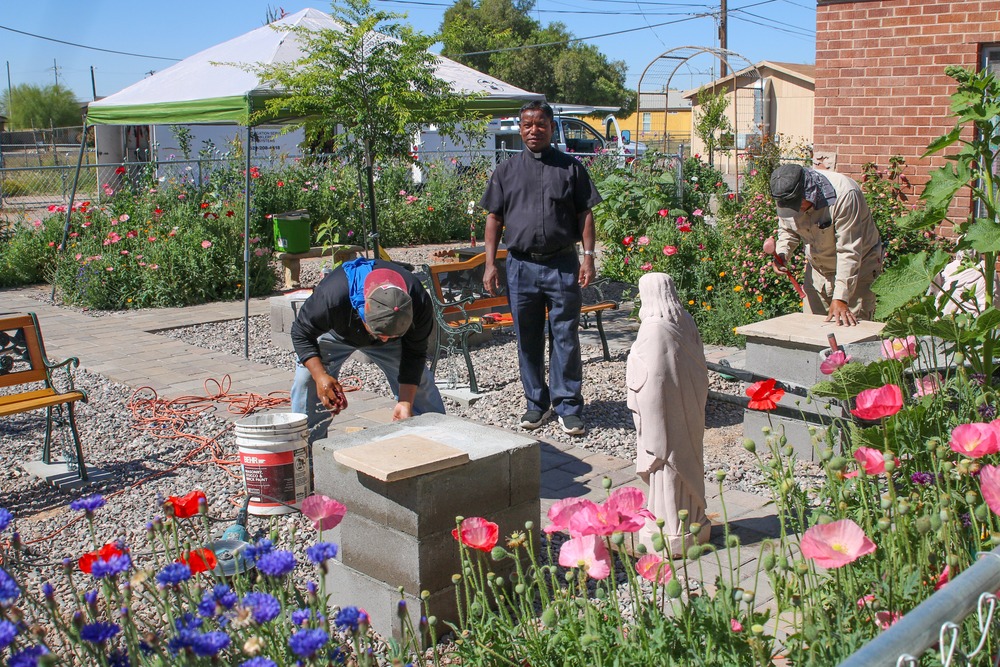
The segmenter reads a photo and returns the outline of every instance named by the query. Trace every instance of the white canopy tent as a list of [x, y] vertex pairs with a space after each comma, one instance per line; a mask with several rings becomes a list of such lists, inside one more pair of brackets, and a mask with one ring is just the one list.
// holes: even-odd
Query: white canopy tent
[[[265, 101], [284, 94], [244, 67], [293, 62], [304, 55], [299, 34], [281, 27], [302, 27], [311, 31], [342, 29], [330, 15], [316, 9], [306, 9], [200, 52], [112, 95], [89, 104], [86, 125], [225, 124], [247, 127], [246, 147], [247, 165], [245, 209], [244, 213], [245, 239], [250, 237], [250, 133], [249, 120], [252, 113], [264, 109]], [[516, 113], [524, 102], [545, 97], [508, 84], [441, 56], [437, 56], [436, 75], [451, 85], [454, 91], [476, 96], [473, 109], [498, 115]], [[249, 308], [249, 246], [244, 242], [245, 356], [249, 354], [248, 324]], [[77, 177], [74, 181], [62, 247], [66, 247], [70, 217], [80, 166], [78, 161]], [[268, 118], [268, 123], [288, 121], [294, 118]]]

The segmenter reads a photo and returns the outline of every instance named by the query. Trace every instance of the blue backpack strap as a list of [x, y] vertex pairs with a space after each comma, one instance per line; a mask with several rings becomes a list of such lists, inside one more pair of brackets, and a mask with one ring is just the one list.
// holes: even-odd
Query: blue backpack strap
[[349, 289], [349, 297], [351, 305], [359, 315], [362, 321], [365, 321], [365, 313], [364, 284], [365, 280], [374, 267], [374, 261], [360, 257], [340, 265], [346, 273]]

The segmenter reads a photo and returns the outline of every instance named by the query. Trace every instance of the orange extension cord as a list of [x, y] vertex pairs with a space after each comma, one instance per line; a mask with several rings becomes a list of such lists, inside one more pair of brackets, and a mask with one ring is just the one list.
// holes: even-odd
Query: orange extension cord
[[[189, 433], [184, 430], [196, 418], [215, 409], [217, 404], [225, 404], [229, 413], [244, 416], [249, 415], [259, 410], [275, 408], [290, 404], [288, 391], [271, 392], [265, 396], [251, 392], [231, 393], [232, 378], [227, 374], [220, 381], [211, 377], [204, 381], [205, 396], [190, 395], [162, 400], [151, 387], [140, 387], [133, 392], [127, 404], [136, 430], [146, 432], [158, 438], [168, 440], [187, 440], [196, 444], [177, 463], [164, 470], [153, 473], [126, 487], [106, 495], [106, 499], [131, 491], [149, 481], [167, 474], [186, 464], [195, 465], [215, 464], [230, 477], [240, 479], [228, 467], [241, 464], [239, 459], [226, 458], [218, 442], [219, 438], [234, 426], [230, 422], [219, 433], [210, 437]], [[86, 517], [81, 514], [47, 535], [22, 543], [26, 546], [50, 540], [75, 523]], [[352, 376], [355, 383], [343, 386], [345, 393], [361, 390], [360, 379]], [[192, 460], [207, 449], [209, 455], [206, 459]], [[234, 505], [239, 505], [239, 495], [229, 499]]]

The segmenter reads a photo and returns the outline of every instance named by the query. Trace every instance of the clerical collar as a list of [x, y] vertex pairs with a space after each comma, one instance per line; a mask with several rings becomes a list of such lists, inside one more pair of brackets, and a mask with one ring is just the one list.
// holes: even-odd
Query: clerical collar
[[528, 148], [527, 151], [534, 159], [541, 159], [543, 156], [543, 152], [537, 152], [532, 151]]

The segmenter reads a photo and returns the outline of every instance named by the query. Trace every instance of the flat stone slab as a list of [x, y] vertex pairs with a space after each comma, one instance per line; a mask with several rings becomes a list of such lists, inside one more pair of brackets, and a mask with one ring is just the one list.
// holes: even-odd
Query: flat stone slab
[[391, 482], [445, 469], [464, 464], [470, 460], [468, 453], [450, 446], [417, 435], [403, 435], [398, 437], [339, 450], [334, 452], [334, 458], [337, 462], [382, 481]]
[[471, 406], [486, 394], [472, 392], [469, 384], [461, 384], [455, 385], [446, 381], [437, 381], [436, 385], [441, 395], [455, 401], [464, 406]]
[[861, 321], [855, 326], [841, 326], [834, 322], [825, 322], [826, 316], [801, 313], [794, 313], [738, 327], [735, 333], [751, 338], [766, 339], [785, 342], [818, 350], [829, 346], [828, 335], [832, 332], [836, 337], [837, 343], [841, 345], [878, 340], [879, 335], [884, 327], [884, 323]]

